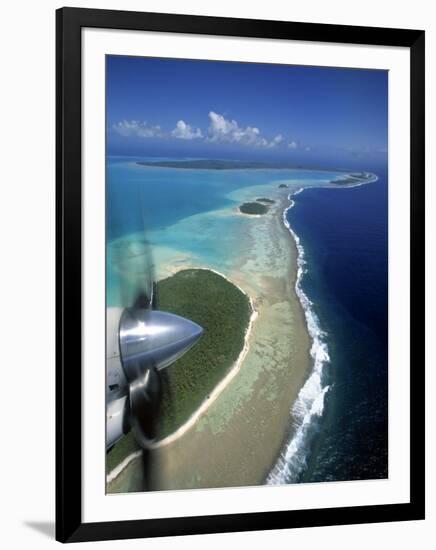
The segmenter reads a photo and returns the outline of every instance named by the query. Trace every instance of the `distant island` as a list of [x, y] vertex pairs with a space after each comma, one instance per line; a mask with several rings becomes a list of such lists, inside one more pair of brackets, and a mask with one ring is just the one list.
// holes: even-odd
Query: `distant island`
[[256, 201], [262, 203], [270, 204], [274, 204], [275, 202], [275, 200], [269, 198], [261, 197], [262, 198], [257, 198]]
[[262, 215], [267, 213], [268, 211], [268, 207], [263, 204], [259, 202], [248, 202], [241, 204], [239, 207], [240, 212], [244, 214], [255, 215]]
[[371, 181], [374, 177], [374, 175], [368, 172], [356, 172], [354, 173], [349, 173], [342, 177], [330, 181], [330, 183], [335, 184], [341, 185], [352, 184], [366, 183]]
[[283, 183], [281, 184], [279, 184], [278, 188], [288, 188], [288, 185]]
[[233, 160], [219, 160], [199, 159], [197, 160], [185, 160], [163, 161], [138, 161], [137, 164], [142, 166], [153, 167], [188, 169], [226, 170], [256, 169], [281, 168], [285, 167], [281, 165], [272, 165], [267, 163]]
[[[156, 161], [137, 161], [136, 164], [140, 166], [162, 168], [187, 169], [222, 170], [244, 170], [248, 169], [283, 170], [287, 169], [327, 171], [326, 169], [310, 166], [295, 165], [284, 162], [268, 162], [212, 159], [195, 159], [191, 160], [178, 160]], [[338, 168], [333, 171], [347, 172], [346, 170]]]

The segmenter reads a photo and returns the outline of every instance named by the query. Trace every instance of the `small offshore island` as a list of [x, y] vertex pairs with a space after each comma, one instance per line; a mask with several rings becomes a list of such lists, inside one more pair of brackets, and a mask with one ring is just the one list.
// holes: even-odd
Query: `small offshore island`
[[272, 199], [266, 197], [256, 198], [256, 202], [245, 202], [239, 206], [239, 211], [244, 214], [253, 215], [257, 216], [266, 214], [269, 210], [269, 206], [273, 205], [276, 201]]
[[267, 213], [268, 211], [268, 206], [265, 205], [258, 202], [245, 202], [239, 206], [239, 209], [241, 213], [251, 215], [263, 215]]

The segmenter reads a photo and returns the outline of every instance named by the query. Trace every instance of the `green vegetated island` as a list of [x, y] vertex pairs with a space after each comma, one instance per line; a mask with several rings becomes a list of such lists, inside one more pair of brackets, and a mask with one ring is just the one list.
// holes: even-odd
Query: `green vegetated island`
[[275, 203], [275, 200], [266, 197], [256, 198], [256, 202], [253, 201], [244, 203], [239, 206], [239, 209], [241, 213], [252, 215], [262, 215], [267, 213], [269, 209], [269, 206]]
[[[156, 290], [159, 309], [185, 317], [199, 324], [204, 330], [203, 336], [194, 347], [163, 372], [162, 381], [163, 391], [162, 406], [158, 421], [158, 431], [160, 439], [167, 436], [183, 425], [205, 400], [236, 362], [243, 348], [245, 336], [252, 312], [249, 298], [236, 286], [219, 274], [205, 269], [186, 269], [158, 282]], [[108, 473], [127, 456], [139, 448], [130, 432], [113, 446], [107, 455], [106, 467]]]
[[307, 166], [299, 165], [283, 162], [269, 162], [211, 159], [194, 159], [190, 160], [177, 160], [155, 161], [137, 161], [136, 164], [141, 166], [148, 167], [164, 168], [185, 169], [225, 170], [235, 170], [258, 169], [270, 170], [273, 169], [277, 170], [292, 169], [300, 170], [337, 171], [346, 173], [350, 172], [340, 168], [325, 169], [313, 166]]
[[163, 161], [138, 161], [137, 164], [142, 166], [166, 168], [193, 169], [221, 170], [254, 169], [286, 168], [286, 166], [279, 164], [273, 164], [261, 162], [250, 161], [228, 160], [200, 159], [195, 160], [185, 160]]
[[265, 205], [258, 202], [245, 202], [239, 206], [239, 210], [244, 214], [255, 215], [262, 215], [267, 213], [268, 211], [268, 206]]

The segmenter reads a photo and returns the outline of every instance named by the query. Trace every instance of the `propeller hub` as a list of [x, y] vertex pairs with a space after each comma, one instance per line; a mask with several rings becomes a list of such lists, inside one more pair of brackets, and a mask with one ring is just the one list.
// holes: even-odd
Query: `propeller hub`
[[190, 349], [202, 335], [203, 329], [194, 322], [176, 315], [156, 310], [137, 308], [126, 308], [121, 315], [119, 329], [119, 342], [121, 361], [129, 386], [130, 424], [137, 439], [143, 448], [155, 439], [155, 422], [160, 404], [160, 380], [159, 371], [170, 365]]
[[146, 369], [154, 368], [160, 370], [170, 365], [190, 349], [202, 335], [203, 329], [194, 322], [176, 315], [156, 310], [147, 310], [140, 308], [126, 308], [120, 318], [119, 341], [122, 364], [129, 384], [144, 377]]

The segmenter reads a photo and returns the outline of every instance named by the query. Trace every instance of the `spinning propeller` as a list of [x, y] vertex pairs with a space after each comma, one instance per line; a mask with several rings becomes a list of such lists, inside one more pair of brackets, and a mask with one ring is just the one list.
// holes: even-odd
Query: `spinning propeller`
[[[107, 442], [108, 448], [130, 428], [142, 448], [147, 448], [157, 437], [156, 423], [161, 403], [161, 371], [173, 363], [190, 349], [202, 335], [203, 329], [195, 323], [177, 315], [158, 310], [155, 278], [150, 245], [144, 237], [137, 240], [120, 240], [111, 245], [109, 255], [113, 270], [118, 280], [122, 308], [117, 308], [118, 325], [113, 323], [117, 333], [117, 345], [110, 362], [108, 357]], [[118, 379], [119, 383], [111, 385], [111, 381]], [[108, 312], [108, 320], [115, 315]], [[109, 391], [111, 387], [115, 388], [114, 392]]]

